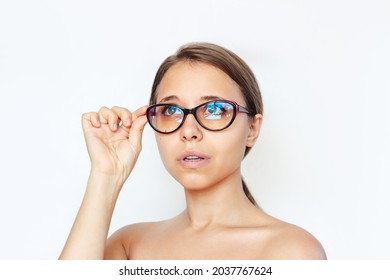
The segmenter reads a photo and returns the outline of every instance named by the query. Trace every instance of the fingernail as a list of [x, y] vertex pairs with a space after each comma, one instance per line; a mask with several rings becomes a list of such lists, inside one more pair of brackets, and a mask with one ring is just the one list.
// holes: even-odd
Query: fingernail
[[126, 119], [125, 124], [126, 126], [130, 126], [131, 124], [131, 119]]
[[112, 125], [113, 129], [113, 130], [117, 130], [117, 123], [115, 123]]

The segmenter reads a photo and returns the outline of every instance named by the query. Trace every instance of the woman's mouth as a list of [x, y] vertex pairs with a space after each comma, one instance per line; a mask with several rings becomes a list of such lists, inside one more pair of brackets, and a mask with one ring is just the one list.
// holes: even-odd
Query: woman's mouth
[[188, 156], [186, 157], [182, 160], [189, 161], [198, 161], [204, 159], [204, 158], [196, 156]]
[[207, 156], [199, 153], [193, 152], [186, 152], [181, 155], [178, 160], [182, 167], [192, 169], [199, 168], [205, 166], [209, 161], [210, 157]]

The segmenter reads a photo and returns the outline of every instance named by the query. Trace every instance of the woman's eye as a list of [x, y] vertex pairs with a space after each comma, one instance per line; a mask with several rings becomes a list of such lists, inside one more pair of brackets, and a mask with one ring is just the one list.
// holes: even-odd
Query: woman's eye
[[213, 104], [208, 104], [207, 107], [207, 112], [210, 114], [214, 114], [219, 115], [223, 113], [223, 107], [218, 106], [218, 104], [212, 103]]
[[174, 106], [167, 106], [163, 108], [163, 114], [167, 116], [169, 116], [179, 113], [178, 108]]

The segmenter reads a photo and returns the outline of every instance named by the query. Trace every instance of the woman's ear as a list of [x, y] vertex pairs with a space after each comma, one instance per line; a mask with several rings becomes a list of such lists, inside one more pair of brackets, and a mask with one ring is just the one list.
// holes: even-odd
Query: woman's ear
[[247, 147], [253, 147], [256, 142], [256, 141], [259, 136], [263, 118], [264, 117], [260, 114], [256, 114], [250, 121], [249, 132], [247, 140]]

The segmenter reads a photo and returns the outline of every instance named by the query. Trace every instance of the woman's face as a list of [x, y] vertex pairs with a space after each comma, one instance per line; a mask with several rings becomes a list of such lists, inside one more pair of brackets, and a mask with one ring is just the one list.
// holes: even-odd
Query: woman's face
[[[156, 134], [157, 143], [163, 163], [170, 174], [187, 189], [202, 189], [222, 182], [232, 176], [240, 175], [240, 165], [243, 158], [246, 146], [253, 146], [257, 138], [261, 122], [261, 114], [253, 118], [244, 113], [238, 113], [232, 125], [221, 131], [209, 131], [200, 126], [193, 115], [189, 114], [180, 129], [170, 134]], [[164, 103], [172, 103], [188, 109], [193, 108], [201, 104], [214, 99], [221, 99], [233, 101], [242, 106], [246, 107], [243, 97], [238, 85], [226, 74], [218, 68], [200, 62], [179, 62], [168, 70], [157, 88], [157, 104]]]

